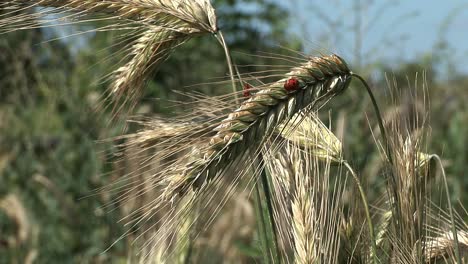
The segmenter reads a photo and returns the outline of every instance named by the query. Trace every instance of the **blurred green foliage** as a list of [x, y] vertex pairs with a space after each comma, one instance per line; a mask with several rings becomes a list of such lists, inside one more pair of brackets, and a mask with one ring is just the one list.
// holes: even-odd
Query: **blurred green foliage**
[[[123, 129], [123, 123], [109, 125], [110, 113], [95, 111], [97, 97], [106, 89], [106, 82], [101, 78], [110, 72], [121, 57], [115, 53], [119, 47], [109, 48], [116, 38], [116, 33], [87, 34], [84, 48], [75, 46], [72, 39], [44, 42], [57, 32], [50, 29], [36, 29], [2, 35], [0, 39], [0, 201], [13, 196], [19, 202], [15, 205], [24, 208], [25, 216], [9, 214], [0, 209], [0, 263], [22, 263], [30, 257], [39, 263], [125, 263], [129, 254], [127, 241], [122, 240], [106, 251], [108, 247], [124, 233], [121, 224], [117, 222], [120, 216], [117, 206], [103, 207], [111, 201], [111, 197], [93, 191], [108, 184], [117, 176], [111, 173], [112, 165], [106, 162], [106, 156], [113, 150], [109, 144], [95, 141], [118, 135]], [[429, 97], [431, 136], [427, 143], [428, 152], [440, 154], [444, 160], [455, 199], [461, 197], [463, 204], [468, 204], [468, 197], [462, 193], [468, 188], [468, 109], [467, 76], [456, 76], [449, 80], [443, 80], [433, 72], [427, 72]], [[180, 94], [169, 92], [168, 88], [181, 91], [200, 92], [211, 95], [229, 92], [231, 86], [186, 86], [213, 80], [214, 77], [226, 76], [227, 70], [224, 53], [212, 35], [189, 41], [175, 52], [150, 82], [137, 112], [148, 114], [155, 113], [169, 115], [174, 109], [166, 107], [165, 100], [185, 100]], [[275, 4], [262, 0], [220, 0], [213, 3], [217, 7], [221, 28], [226, 36], [231, 49], [249, 54], [265, 51], [277, 54], [288, 53], [281, 46], [301, 51], [301, 41], [288, 34], [287, 12]], [[333, 120], [342, 120], [347, 156], [373, 185], [381, 186], [382, 179], [375, 179], [376, 174], [371, 165], [377, 162], [378, 156], [364, 112], [369, 113], [370, 124], [376, 124], [367, 98], [363, 99], [364, 90], [355, 83], [349, 91], [331, 104]], [[403, 65], [399, 69], [374, 66], [379, 68], [363, 69], [364, 72], [393, 72], [403, 95], [411, 93], [407, 80], [413, 78], [416, 73], [433, 67], [422, 60]], [[235, 55], [236, 63], [247, 65], [265, 65], [281, 63], [271, 58]], [[391, 102], [384, 77], [371, 81], [381, 102]], [[26, 240], [17, 234], [22, 229], [26, 230]], [[259, 67], [249, 66], [242, 71], [256, 71]], [[241, 245], [245, 252], [255, 250]], [[256, 8], [245, 8], [251, 5]]]

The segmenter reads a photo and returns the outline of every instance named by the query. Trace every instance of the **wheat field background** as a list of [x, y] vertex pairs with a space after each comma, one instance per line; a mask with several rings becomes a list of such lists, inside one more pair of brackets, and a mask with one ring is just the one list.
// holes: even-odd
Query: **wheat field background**
[[[13, 0], [0, 2], [0, 263], [465, 263], [468, 258], [468, 125], [468, 92], [467, 53], [451, 35], [467, 17], [466, 4], [456, 5], [437, 26], [439, 34], [430, 49], [406, 56], [407, 51], [418, 50], [404, 36], [413, 29], [398, 31], [398, 27], [414, 24], [422, 14], [390, 2], [358, 1], [335, 1], [330, 4], [252, 0]], [[416, 31], [413, 37], [426, 46], [431, 38]]]

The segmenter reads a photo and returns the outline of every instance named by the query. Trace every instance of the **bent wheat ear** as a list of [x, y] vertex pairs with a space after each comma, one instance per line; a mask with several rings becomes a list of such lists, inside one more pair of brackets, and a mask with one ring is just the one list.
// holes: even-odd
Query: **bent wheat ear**
[[[164, 62], [175, 48], [189, 39], [189, 35], [175, 31], [163, 29], [160, 27], [150, 26], [136, 42], [133, 46], [130, 54], [131, 58], [125, 65], [117, 69], [114, 73], [114, 79], [110, 88], [110, 94], [115, 103], [114, 112], [119, 112], [120, 109], [124, 107], [126, 102], [130, 103], [130, 108], [133, 108], [136, 101], [141, 95], [143, 89], [151, 74], [155, 72], [162, 62]], [[116, 109], [117, 106], [121, 108]]]
[[347, 88], [351, 79], [351, 73], [344, 61], [336, 55], [322, 57], [315, 57], [300, 66], [293, 69], [283, 79], [260, 88], [258, 92], [242, 103], [238, 109], [228, 115], [214, 130], [216, 134], [211, 139], [206, 148], [200, 152], [200, 157], [176, 173], [167, 188], [167, 197], [174, 197], [177, 193], [182, 195], [190, 188], [196, 191], [206, 183], [214, 178], [223, 170], [230, 165], [235, 158], [243, 155], [247, 152], [255, 153], [259, 150], [266, 139], [270, 138], [275, 130], [280, 124], [289, 122], [297, 112], [306, 108], [309, 109], [315, 106], [320, 102], [324, 103]]
[[[151, 74], [155, 72], [160, 64], [166, 60], [174, 48], [191, 38], [197, 35], [208, 33], [214, 34], [218, 32], [217, 20], [214, 9], [208, 0], [108, 0], [104, 1], [92, 0], [14, 0], [0, 5], [4, 9], [10, 11], [7, 15], [0, 16], [0, 33], [45, 26], [55, 26], [50, 20], [37, 21], [38, 18], [53, 14], [61, 14], [65, 12], [72, 12], [65, 17], [73, 22], [71, 24], [87, 20], [83, 15], [104, 15], [108, 17], [100, 19], [115, 19], [119, 25], [112, 25], [98, 30], [121, 30], [121, 28], [133, 28], [144, 32], [130, 49], [131, 53], [126, 55], [129, 59], [124, 66], [117, 69], [114, 73], [114, 78], [109, 91], [112, 100], [115, 104], [114, 113], [118, 112], [128, 105], [132, 109], [143, 89], [145, 83]], [[28, 15], [18, 11], [37, 7], [52, 7], [52, 9], [40, 9]], [[55, 24], [62, 24], [61, 19], [60, 15]]]
[[457, 235], [458, 245], [451, 231], [441, 234], [441, 236], [429, 239], [424, 243], [425, 251], [425, 259], [427, 263], [433, 263], [439, 259], [451, 259], [455, 260], [454, 253], [454, 247], [458, 247], [462, 250], [462, 255], [465, 256], [468, 254], [468, 232], [461, 230], [457, 231]]
[[23, 22], [19, 19], [39, 17], [63, 11], [77, 12], [79, 16], [86, 15], [102, 14], [110, 16], [117, 19], [127, 19], [144, 24], [164, 25], [168, 22], [179, 21], [185, 23], [185, 33], [206, 32], [214, 33], [218, 31], [216, 15], [214, 9], [208, 0], [108, 0], [104, 1], [94, 0], [13, 0], [0, 4], [4, 9], [11, 11], [11, 13], [29, 8], [38, 7], [51, 7], [59, 10], [50, 10], [44, 11], [33, 16], [26, 16], [20, 15], [2, 19], [2, 26], [8, 22], [12, 24]]

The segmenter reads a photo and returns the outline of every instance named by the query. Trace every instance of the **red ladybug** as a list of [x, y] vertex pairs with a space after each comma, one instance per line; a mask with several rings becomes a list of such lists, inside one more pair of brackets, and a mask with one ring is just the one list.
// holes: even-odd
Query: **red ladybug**
[[284, 89], [286, 89], [288, 91], [294, 91], [299, 89], [299, 80], [296, 78], [292, 77], [285, 81], [284, 85]]
[[246, 98], [251, 96], [251, 92], [252, 86], [250, 84], [246, 83], [245, 83], [243, 87], [243, 96], [246, 97]]

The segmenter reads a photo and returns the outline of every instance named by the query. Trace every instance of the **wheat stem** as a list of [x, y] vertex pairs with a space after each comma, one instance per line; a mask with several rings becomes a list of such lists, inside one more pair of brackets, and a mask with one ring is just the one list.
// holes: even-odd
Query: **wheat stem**
[[461, 262], [461, 258], [457, 233], [455, 220], [454, 218], [450, 195], [449, 193], [449, 189], [446, 176], [445, 171], [443, 167], [442, 162], [439, 156], [435, 154], [431, 156], [436, 159], [441, 169], [441, 173], [443, 178], [446, 195], [447, 200], [448, 204], [449, 216], [450, 214], [451, 227], [453, 235], [453, 239], [455, 244], [454, 248], [456, 257], [457, 259], [457, 263], [463, 263]]
[[272, 197], [272, 193], [270, 188], [269, 185], [268, 177], [264, 166], [262, 166], [262, 170], [260, 173], [263, 189], [264, 194], [266, 199], [266, 203], [271, 227], [273, 236], [273, 241], [272, 245], [275, 249], [276, 256], [274, 256], [274, 259], [279, 259], [280, 255], [280, 252], [278, 244], [278, 236], [277, 227], [275, 219], [273, 210]]
[[228, 48], [227, 44], [221, 31], [219, 31], [216, 35], [217, 38], [221, 45], [222, 45], [227, 61], [232, 87], [232, 91], [234, 95], [236, 100], [236, 104], [240, 104], [239, 99], [237, 93], [237, 89], [234, 74], [232, 59], [231, 55]]
[[258, 215], [257, 221], [258, 227], [258, 233], [260, 241], [262, 247], [263, 255], [265, 263], [272, 263], [272, 258], [269, 249], [273, 247], [268, 246], [268, 242], [267, 227], [266, 229], [267, 223], [263, 213], [262, 201], [261, 196], [260, 183], [256, 181], [255, 186], [256, 199], [255, 199], [257, 215]]
[[[388, 138], [380, 110], [376, 99], [371, 89], [363, 77], [354, 73], [351, 73], [351, 76], [356, 77], [363, 84], [366, 89], [371, 100], [378, 120], [378, 125], [382, 135], [385, 152], [388, 160], [391, 166], [395, 165], [394, 164], [393, 159], [393, 154], [391, 147], [389, 138]], [[398, 216], [401, 216], [401, 210], [399, 206], [396, 206], [399, 204], [400, 198], [398, 194], [396, 180], [393, 176], [387, 174], [387, 182], [391, 182], [391, 186], [393, 186], [392, 190], [393, 190], [392, 208], [395, 209]]]
[[343, 162], [343, 164], [348, 170], [352, 176], [360, 193], [361, 199], [363, 204], [367, 222], [368, 222], [368, 226], [371, 246], [372, 251], [371, 252], [373, 257], [374, 263], [379, 263], [379, 261], [377, 255], [377, 249], [375, 237], [374, 232], [374, 228], [372, 223], [372, 219], [370, 215], [370, 212], [366, 195], [358, 177], [348, 162]]
[[371, 100], [378, 120], [378, 124], [380, 131], [382, 135], [384, 146], [386, 153], [388, 161], [389, 159], [390, 164], [393, 164], [393, 160], [391, 151], [390, 150], [390, 146], [386, 131], [380, 110], [376, 99], [371, 89], [363, 77], [354, 73], [351, 73], [351, 76], [356, 77], [363, 84], [366, 89]]

